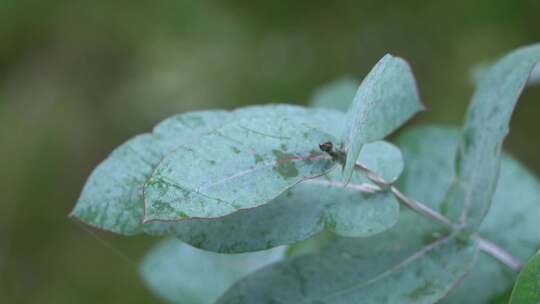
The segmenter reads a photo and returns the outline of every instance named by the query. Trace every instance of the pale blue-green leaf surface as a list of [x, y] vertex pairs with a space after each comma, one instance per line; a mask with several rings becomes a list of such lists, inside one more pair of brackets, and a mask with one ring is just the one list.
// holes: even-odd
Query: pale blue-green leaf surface
[[466, 223], [470, 231], [477, 230], [488, 211], [497, 183], [499, 172], [503, 141], [508, 133], [511, 116], [517, 101], [535, 66], [540, 60], [540, 44], [522, 48], [512, 52], [497, 62], [481, 77], [467, 113], [456, 158], [456, 176], [445, 203], [445, 213], [454, 220]]
[[[540, 244], [540, 236], [537, 232], [538, 222], [540, 215], [540, 183], [537, 178], [515, 160], [505, 155], [502, 159], [500, 176], [490, 211], [480, 228], [481, 235], [491, 240], [514, 255], [523, 260], [531, 256]], [[436, 210], [440, 210], [447, 192], [454, 178], [454, 154], [459, 145], [460, 133], [459, 129], [450, 127], [421, 127], [408, 131], [398, 138], [397, 143], [403, 153], [406, 165], [404, 172], [396, 185], [407, 195]], [[515, 272], [488, 255], [482, 253], [473, 269], [454, 292], [443, 302], [448, 303], [498, 303], [511, 287], [515, 278]]]
[[[171, 224], [170, 228], [179, 238], [196, 247], [217, 252], [233, 253], [267, 249], [279, 245], [289, 244], [306, 239], [326, 228], [343, 236], [366, 237], [379, 233], [391, 227], [396, 223], [399, 213], [399, 204], [391, 193], [367, 193], [363, 192], [367, 179], [358, 173], [354, 174], [351, 183], [346, 186], [342, 183], [341, 171], [336, 168], [326, 175], [317, 179], [307, 180], [295, 186], [271, 202], [257, 208], [240, 211], [219, 219], [190, 219]], [[403, 168], [402, 157], [396, 157], [397, 148], [390, 144], [375, 142], [363, 148], [377, 153], [372, 155], [363, 151], [359, 159], [372, 165], [370, 169], [392, 175], [399, 175], [395, 168]], [[372, 144], [379, 147], [377, 149], [371, 148]]]
[[[540, 181], [533, 174], [517, 161], [507, 156], [502, 156], [500, 176], [490, 209], [484, 221], [481, 225], [479, 231], [481, 235], [491, 240], [523, 261], [528, 259], [540, 245], [540, 235], [538, 231], [538, 220], [540, 216]], [[511, 288], [516, 276], [515, 272], [491, 257], [483, 254], [471, 273], [449, 299], [449, 303], [496, 303], [497, 298]], [[476, 290], [472, 294], [470, 290]], [[490, 282], [486, 286], [485, 282]]]
[[314, 107], [326, 108], [346, 112], [349, 108], [357, 91], [359, 84], [357, 80], [350, 78], [341, 78], [325, 85], [316, 91], [312, 98], [310, 105]]
[[145, 232], [161, 234], [169, 229], [168, 225], [157, 223], [152, 223], [141, 225], [143, 214], [142, 187], [162, 158], [180, 145], [190, 144], [199, 140], [201, 136], [227, 123], [248, 117], [254, 119], [268, 117], [294, 117], [298, 122], [325, 126], [325, 131], [329, 132], [335, 136], [341, 136], [342, 129], [343, 114], [335, 111], [320, 109], [308, 109], [296, 106], [282, 105], [245, 107], [231, 112], [221, 111], [215, 111], [195, 112], [177, 115], [163, 121], [155, 127], [153, 133], [136, 136], [119, 147], [92, 172], [71, 215], [76, 218], [92, 226], [118, 233], [131, 235]]
[[170, 221], [188, 218], [215, 218], [225, 216], [239, 210], [253, 208], [266, 204], [294, 185], [304, 180], [320, 176], [329, 171], [336, 164], [328, 155], [319, 149], [319, 145], [326, 142], [336, 142], [332, 136], [309, 125], [296, 123], [294, 119], [267, 117], [259, 119], [246, 119], [227, 124], [200, 138], [195, 144], [179, 146], [161, 161], [144, 187], [145, 221], [157, 220]]
[[[365, 239], [339, 238], [325, 233], [320, 241], [320, 235], [292, 247], [292, 259], [269, 266], [240, 281], [223, 296], [218, 303], [429, 303], [436, 303], [445, 297], [472, 268], [478, 251], [476, 244], [463, 242], [447, 235], [445, 228], [405, 209], [398, 224], [388, 231]], [[452, 156], [457, 146], [458, 132], [442, 128], [428, 128], [406, 133], [399, 140], [406, 162], [404, 176], [397, 181], [413, 197], [436, 202], [431, 207], [438, 209], [451, 182]]]
[[477, 245], [473, 242], [462, 242], [451, 236], [433, 235], [439, 228], [427, 220], [416, 215], [411, 215], [410, 220], [399, 224], [388, 231], [370, 238], [337, 238], [325, 243], [320, 252], [303, 254], [281, 262], [268, 266], [241, 280], [225, 293], [217, 303], [224, 304], [261, 303], [322, 303], [334, 304], [347, 303], [401, 303], [435, 303], [444, 297], [472, 266], [478, 251]]
[[536, 304], [540, 303], [540, 254], [534, 255], [525, 266], [519, 275], [511, 295], [510, 304]]
[[94, 170], [85, 185], [77, 203], [71, 215], [88, 224], [95, 227], [129, 235], [141, 233], [145, 229], [141, 225], [143, 215], [142, 192], [142, 186], [164, 155], [180, 144], [197, 141], [201, 135], [225, 123], [229, 118], [229, 114], [223, 111], [197, 112], [178, 115], [165, 120], [157, 126], [152, 134], [139, 135], [128, 141], [113, 151], [109, 157]]
[[200, 250], [189, 246], [176, 239], [167, 239], [157, 244], [145, 257], [140, 266], [140, 273], [147, 286], [160, 298], [170, 303], [187, 304], [212, 304], [217, 298], [240, 278], [266, 265], [280, 260], [284, 254], [284, 247], [279, 247], [271, 250], [254, 253], [231, 255], [218, 254]]
[[392, 183], [400, 176], [404, 168], [403, 158], [400, 150], [396, 146], [384, 141], [373, 142], [373, 143], [364, 145], [360, 153], [358, 160], [361, 164], [373, 171], [387, 182]]
[[347, 157], [344, 169], [344, 175], [346, 182], [350, 178], [362, 146], [367, 143], [384, 138], [407, 121], [415, 114], [425, 108], [420, 101], [415, 80], [409, 65], [403, 59], [386, 54], [372, 69], [362, 82], [347, 113], [345, 128], [342, 138], [347, 153]]
[[[342, 115], [334, 111], [287, 106], [265, 106], [244, 108], [233, 112], [218, 111], [189, 113], [175, 116], [165, 120], [156, 127], [153, 134], [146, 134], [139, 136], [116, 149], [92, 174], [74, 211], [74, 216], [91, 225], [123, 234], [137, 234], [143, 232], [154, 234], [166, 234], [173, 233], [192, 244], [208, 250], [224, 252], [241, 252], [265, 249], [302, 240], [327, 227], [338, 229], [347, 234], [357, 236], [368, 236], [382, 231], [392, 226], [397, 219], [398, 205], [392, 197], [385, 195], [370, 195], [349, 189], [345, 191], [332, 185], [318, 185], [312, 184], [298, 185], [293, 194], [284, 194], [273, 203], [245, 212], [236, 213], [226, 217], [212, 220], [191, 220], [168, 223], [153, 222], [142, 225], [142, 186], [163, 156], [181, 144], [196, 142], [204, 134], [230, 121], [248, 117], [293, 117], [303, 122], [321, 125], [328, 123], [326, 130], [337, 136], [341, 134]], [[350, 205], [353, 211], [361, 212], [360, 221], [338, 222], [339, 218], [348, 219], [340, 213], [346, 211], [345, 205]], [[380, 154], [384, 161], [378, 161], [375, 165], [393, 163], [394, 168], [402, 167], [402, 161]], [[341, 178], [339, 172], [333, 172], [330, 181], [340, 182]], [[339, 211], [330, 211], [332, 206], [339, 202], [344, 202]], [[352, 181], [362, 183], [367, 181], [358, 176]], [[361, 158], [373, 159], [369, 154], [362, 153]], [[390, 149], [389, 155], [395, 155], [391, 146], [386, 144]], [[382, 172], [380, 167], [374, 166], [373, 171]], [[376, 197], [381, 198], [378, 204], [374, 201]]]

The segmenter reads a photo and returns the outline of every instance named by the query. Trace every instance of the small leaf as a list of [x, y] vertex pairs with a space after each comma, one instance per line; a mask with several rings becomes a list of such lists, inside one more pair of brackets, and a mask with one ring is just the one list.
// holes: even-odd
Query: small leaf
[[342, 137], [347, 153], [347, 157], [344, 170], [344, 177], [347, 182], [350, 178], [362, 146], [367, 143], [384, 138], [424, 108], [419, 99], [414, 77], [408, 64], [401, 58], [386, 55], [378, 62], [362, 82], [347, 114], [345, 131]]
[[211, 304], [236, 281], [246, 275], [264, 266], [277, 261], [284, 256], [284, 247], [255, 253], [234, 255], [225, 255], [207, 252], [193, 248], [175, 239], [168, 239], [161, 242], [146, 255], [140, 266], [140, 273], [147, 286], [160, 298], [170, 303], [193, 304]]
[[449, 235], [434, 239], [432, 235], [436, 228], [431, 222], [416, 215], [412, 214], [409, 221], [398, 225], [387, 232], [370, 238], [362, 239], [340, 238], [324, 245], [320, 253], [304, 254], [266, 267], [248, 276], [237, 283], [223, 295], [217, 303], [221, 304], [266, 303], [377, 303], [435, 303], [444, 297], [450, 290], [467, 272], [471, 268], [478, 251], [477, 245], [472, 242], [462, 242]]
[[[500, 176], [490, 211], [480, 228], [480, 234], [494, 242], [520, 259], [525, 259], [531, 256], [540, 244], [540, 236], [537, 232], [538, 222], [540, 215], [540, 183], [536, 177], [517, 161], [505, 155], [502, 159]], [[454, 178], [454, 155], [460, 140], [460, 130], [456, 128], [431, 126], [411, 129], [402, 134], [396, 142], [401, 149], [407, 165], [396, 186], [407, 195], [436, 210], [440, 210], [446, 193]], [[490, 256], [482, 253], [473, 269], [456, 290], [451, 293], [443, 303], [494, 303], [505, 296], [515, 278], [515, 273]]]
[[509, 122], [517, 101], [535, 66], [540, 60], [540, 44], [519, 49], [502, 58], [482, 76], [474, 95], [465, 119], [462, 138], [460, 142], [456, 158], [456, 179], [449, 191], [445, 208], [449, 217], [457, 221], [464, 222], [471, 232], [477, 230], [488, 211], [497, 183], [503, 142], [509, 131]]
[[315, 107], [332, 109], [337, 110], [342, 112], [346, 112], [350, 106], [353, 100], [359, 85], [357, 81], [351, 78], [344, 78], [332, 82], [318, 89], [313, 96], [311, 103], [311, 106]]
[[370, 144], [364, 145], [360, 153], [358, 161], [363, 165], [376, 173], [387, 182], [392, 183], [397, 180], [403, 171], [404, 165], [403, 158], [400, 150], [396, 146], [384, 141], [379, 141]]
[[178, 220], [186, 218], [213, 218], [225, 216], [239, 210], [257, 207], [267, 203], [294, 185], [304, 180], [322, 175], [332, 168], [334, 161], [326, 154], [319, 149], [319, 145], [326, 142], [337, 142], [332, 136], [307, 125], [299, 124], [288, 118], [262, 118], [260, 119], [248, 119], [228, 124], [202, 137], [196, 144], [181, 146], [162, 160], [144, 187], [145, 221], [156, 220]]
[[308, 109], [300, 107], [287, 105], [271, 105], [269, 106], [255, 106], [243, 108], [230, 112], [216, 111], [195, 112], [177, 115], [165, 120], [155, 127], [153, 133], [140, 135], [130, 140], [119, 147], [92, 172], [71, 215], [76, 218], [92, 226], [118, 233], [130, 235], [142, 233], [161, 234], [166, 233], [170, 228], [168, 224], [160, 223], [149, 223], [145, 225], [141, 225], [143, 214], [142, 187], [162, 158], [180, 145], [190, 144], [199, 140], [201, 136], [227, 123], [249, 117], [253, 119], [269, 117], [289, 117], [294, 118], [301, 123], [324, 126], [325, 130], [336, 136], [341, 136], [342, 129], [343, 114], [336, 111], [320, 109]]
[[540, 303], [540, 254], [537, 254], [531, 258], [519, 275], [511, 295], [510, 304], [536, 304]]
[[[367, 237], [389, 229], [396, 223], [399, 215], [399, 205], [392, 193], [361, 193], [358, 188], [366, 187], [367, 179], [358, 173], [353, 174], [352, 182], [345, 187], [340, 170], [333, 170], [326, 175], [317, 179], [305, 181], [295, 186], [271, 202], [260, 207], [248, 210], [243, 210], [218, 219], [191, 219], [175, 223], [170, 227], [179, 238], [196, 247], [212, 251], [227, 253], [234, 253], [266, 249], [276, 246], [290, 244], [306, 239], [326, 229], [345, 236], [360, 237]], [[396, 148], [391, 144], [378, 142], [365, 145], [363, 149], [377, 153], [373, 155], [362, 150], [361, 160], [374, 166], [369, 168], [378, 172], [385, 172], [387, 167], [403, 168], [403, 160], [395, 155]], [[396, 175], [395, 168], [386, 172], [393, 171]], [[380, 147], [375, 149], [372, 145]]]

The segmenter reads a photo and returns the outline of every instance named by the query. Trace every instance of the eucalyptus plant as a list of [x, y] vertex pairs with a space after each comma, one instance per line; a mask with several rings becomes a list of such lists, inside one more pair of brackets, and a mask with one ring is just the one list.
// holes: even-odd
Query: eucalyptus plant
[[[462, 127], [429, 125], [405, 130], [391, 143], [383, 140], [426, 107], [421, 102], [410, 66], [402, 58], [386, 55], [378, 62], [359, 85], [354, 80], [344, 79], [323, 88], [315, 94], [310, 107], [279, 104], [247, 107], [231, 111], [204, 111], [176, 115], [161, 122], [151, 132], [134, 137], [116, 149], [91, 174], [71, 215], [90, 226], [120, 234], [166, 236], [142, 261], [140, 272], [147, 285], [163, 300], [174, 303], [480, 303], [502, 303], [509, 300], [514, 282], [526, 259], [534, 255], [540, 244], [538, 221], [540, 217], [540, 181], [519, 162], [502, 151], [512, 112], [540, 57], [540, 44], [516, 49], [476, 75], [477, 86]], [[538, 303], [540, 292], [539, 260], [536, 256], [519, 277], [511, 303]]]

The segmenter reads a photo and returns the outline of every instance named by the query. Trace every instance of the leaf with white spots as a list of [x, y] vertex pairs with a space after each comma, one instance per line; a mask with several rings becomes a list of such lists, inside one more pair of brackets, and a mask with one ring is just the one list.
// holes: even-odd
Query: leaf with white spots
[[71, 215], [89, 225], [122, 234], [132, 235], [142, 233], [161, 234], [165, 233], [170, 229], [169, 224], [161, 223], [149, 223], [141, 226], [143, 214], [142, 187], [162, 158], [181, 145], [191, 144], [198, 141], [201, 136], [227, 123], [248, 117], [253, 119], [269, 117], [290, 117], [299, 122], [315, 125], [326, 125], [325, 130], [338, 137], [342, 131], [343, 114], [336, 111], [320, 109], [308, 109], [296, 106], [284, 105], [271, 105], [269, 106], [255, 106], [243, 108], [231, 112], [221, 111], [213, 111], [195, 112], [177, 115], [166, 119], [155, 127], [152, 133], [139, 135], [128, 141], [116, 149], [94, 170], [86, 183], [77, 203]]
[[[354, 174], [351, 182], [347, 185], [341, 182], [342, 178], [341, 171], [336, 168], [323, 177], [307, 180], [295, 186], [269, 203], [254, 209], [243, 210], [221, 218], [213, 219], [190, 219], [171, 224], [170, 229], [182, 240], [196, 247], [216, 252], [233, 253], [261, 250], [281, 245], [292, 244], [310, 237], [326, 229], [344, 236], [359, 237], [367, 237], [389, 229], [396, 223], [399, 215], [399, 205], [394, 196], [389, 192], [372, 193], [376, 187], [368, 183], [367, 179], [358, 173]], [[370, 164], [370, 169], [379, 172], [391, 172], [399, 175], [395, 168], [403, 168], [403, 163], [399, 150], [391, 144], [376, 142], [365, 146], [359, 160]], [[388, 153], [383, 153], [385, 146]], [[391, 166], [393, 170], [386, 170]]]
[[162, 160], [144, 186], [145, 221], [157, 220], [168, 221], [189, 218], [217, 218], [233, 213], [239, 210], [257, 207], [267, 203], [301, 181], [323, 175], [336, 164], [331, 158], [319, 149], [319, 145], [326, 142], [336, 142], [332, 136], [315, 128], [288, 118], [269, 118], [242, 120], [225, 125], [200, 138], [196, 144], [181, 146]]

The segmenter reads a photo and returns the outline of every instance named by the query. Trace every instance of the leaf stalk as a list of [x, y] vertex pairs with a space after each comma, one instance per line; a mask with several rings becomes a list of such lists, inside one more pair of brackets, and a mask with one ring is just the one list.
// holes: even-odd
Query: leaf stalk
[[[402, 204], [413, 211], [427, 218], [435, 221], [447, 227], [454, 233], [460, 232], [464, 225], [459, 225], [454, 223], [438, 212], [412, 198], [408, 197], [391, 183], [387, 182], [375, 172], [371, 170], [362, 164], [357, 162], [355, 165], [356, 170], [363, 172], [366, 177], [377, 186], [379, 191], [390, 191], [398, 200]], [[510, 253], [493, 242], [477, 234], [469, 236], [478, 242], [480, 250], [493, 257], [503, 264], [515, 271], [520, 272], [524, 265], [521, 260]], [[328, 186], [341, 186], [359, 190], [372, 193], [374, 189], [366, 189], [365, 185], [359, 185], [340, 183], [335, 183]], [[331, 150], [326, 152], [335, 159], [340, 162], [344, 162], [346, 155], [344, 151], [339, 151]]]

